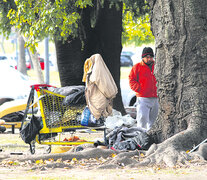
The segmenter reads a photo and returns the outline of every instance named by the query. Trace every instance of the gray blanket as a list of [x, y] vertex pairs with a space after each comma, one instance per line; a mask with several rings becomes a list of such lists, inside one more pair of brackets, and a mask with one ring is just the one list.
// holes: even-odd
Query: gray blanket
[[140, 128], [136, 127], [130, 127], [122, 126], [116, 128], [108, 134], [107, 135], [106, 137], [108, 141], [109, 147], [110, 148], [116, 150], [123, 151], [130, 150], [141, 149], [145, 150], [148, 149], [151, 144], [151, 140], [149, 135], [145, 132], [143, 132]]

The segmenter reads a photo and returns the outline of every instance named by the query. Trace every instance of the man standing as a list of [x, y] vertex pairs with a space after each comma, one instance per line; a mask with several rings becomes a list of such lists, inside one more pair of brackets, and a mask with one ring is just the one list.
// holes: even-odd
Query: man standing
[[138, 63], [133, 66], [129, 75], [129, 84], [131, 89], [136, 92], [137, 102], [136, 101], [137, 107], [137, 127], [138, 127], [142, 128], [145, 132], [149, 130], [153, 124], [157, 117], [158, 113], [159, 104], [158, 103], [157, 89], [156, 84], [156, 79], [154, 75], [154, 59], [153, 61], [154, 54], [152, 48], [148, 47], [143, 48], [142, 57], [142, 61]]

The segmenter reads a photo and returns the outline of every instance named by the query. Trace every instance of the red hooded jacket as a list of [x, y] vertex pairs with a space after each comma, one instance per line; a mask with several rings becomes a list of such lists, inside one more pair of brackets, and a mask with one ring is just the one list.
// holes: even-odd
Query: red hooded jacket
[[129, 84], [131, 89], [136, 92], [136, 96], [139, 97], [157, 97], [157, 94], [156, 79], [154, 75], [154, 63], [152, 66], [152, 71], [142, 60], [141, 62], [136, 64], [133, 66], [129, 75]]

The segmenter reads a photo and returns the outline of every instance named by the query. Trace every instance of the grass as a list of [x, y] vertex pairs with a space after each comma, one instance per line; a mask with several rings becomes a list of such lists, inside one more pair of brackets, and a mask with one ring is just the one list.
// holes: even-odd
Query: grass
[[[4, 153], [5, 152], [28, 152], [29, 150], [29, 145], [24, 142], [21, 138], [19, 134], [20, 133], [10, 134], [3, 133], [2, 135], [1, 133], [0, 145], [0, 149], [2, 149]], [[36, 143], [36, 148], [43, 148], [42, 145], [40, 145]]]
[[21, 145], [25, 144], [18, 136], [11, 134], [7, 134], [5, 135], [6, 134], [1, 134], [2, 137], [5, 136], [3, 137], [5, 138], [1, 138], [0, 144], [2, 145], [3, 144], [17, 144]]

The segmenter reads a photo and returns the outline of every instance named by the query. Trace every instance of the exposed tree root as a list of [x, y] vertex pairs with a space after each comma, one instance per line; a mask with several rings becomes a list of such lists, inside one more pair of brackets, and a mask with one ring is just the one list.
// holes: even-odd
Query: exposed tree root
[[[150, 148], [146, 153], [146, 157], [143, 161], [138, 164], [140, 165], [144, 165], [144, 166], [148, 165], [163, 164], [169, 167], [174, 167], [175, 165], [180, 163], [183, 164], [193, 159], [194, 155], [191, 153], [192, 154], [186, 153], [192, 148], [193, 144], [197, 143], [201, 141], [201, 137], [198, 130], [196, 129], [189, 129], [187, 130], [179, 133], [168, 139], [162, 143], [160, 144], [153, 144]], [[207, 152], [205, 146], [201, 146], [202, 150], [199, 151], [200, 156], [206, 156]]]
[[[96, 158], [94, 159], [101, 158], [108, 159], [103, 163], [96, 167], [102, 169], [111, 169], [126, 166], [130, 167], [145, 166], [161, 165], [169, 167], [173, 167], [177, 165], [181, 165], [182, 166], [186, 165], [191, 162], [195, 161], [207, 163], [207, 143], [200, 145], [198, 149], [194, 152], [190, 153], [189, 152], [192, 148], [194, 140], [196, 137], [197, 133], [193, 133], [196, 131], [191, 130], [187, 130], [177, 134], [160, 144], [153, 144], [148, 151], [138, 151], [138, 150], [126, 152], [117, 152], [110, 149], [105, 149], [86, 147], [83, 151], [75, 152], [73, 150], [65, 153], [53, 154], [31, 155], [21, 156], [4, 156], [0, 157], [0, 160], [6, 159], [9, 160], [16, 160], [21, 162], [30, 160], [30, 161], [34, 162], [37, 160], [42, 160], [55, 159], [54, 160], [62, 159], [62, 161], [69, 160], [71, 161], [74, 157], [78, 160]], [[200, 144], [198, 139], [195, 145]]]
[[116, 154], [116, 152], [112, 150], [108, 149], [90, 148], [88, 149], [83, 150], [85, 151], [74, 152], [76, 153], [71, 152], [52, 154], [33, 155], [30, 155], [22, 157], [15, 157], [9, 159], [12, 160], [17, 160], [21, 162], [21, 161], [25, 161], [32, 160], [30, 161], [42, 160], [55, 159], [53, 160], [62, 159], [63, 161], [66, 160], [71, 160], [74, 158], [78, 159], [76, 160], [86, 159], [95, 158], [99, 158], [101, 157], [106, 158], [112, 156], [112, 154]]
[[200, 159], [207, 160], [207, 143], [203, 143], [205, 144], [200, 145], [197, 151], [193, 152], [192, 155], [192, 156], [196, 157], [196, 156]]

